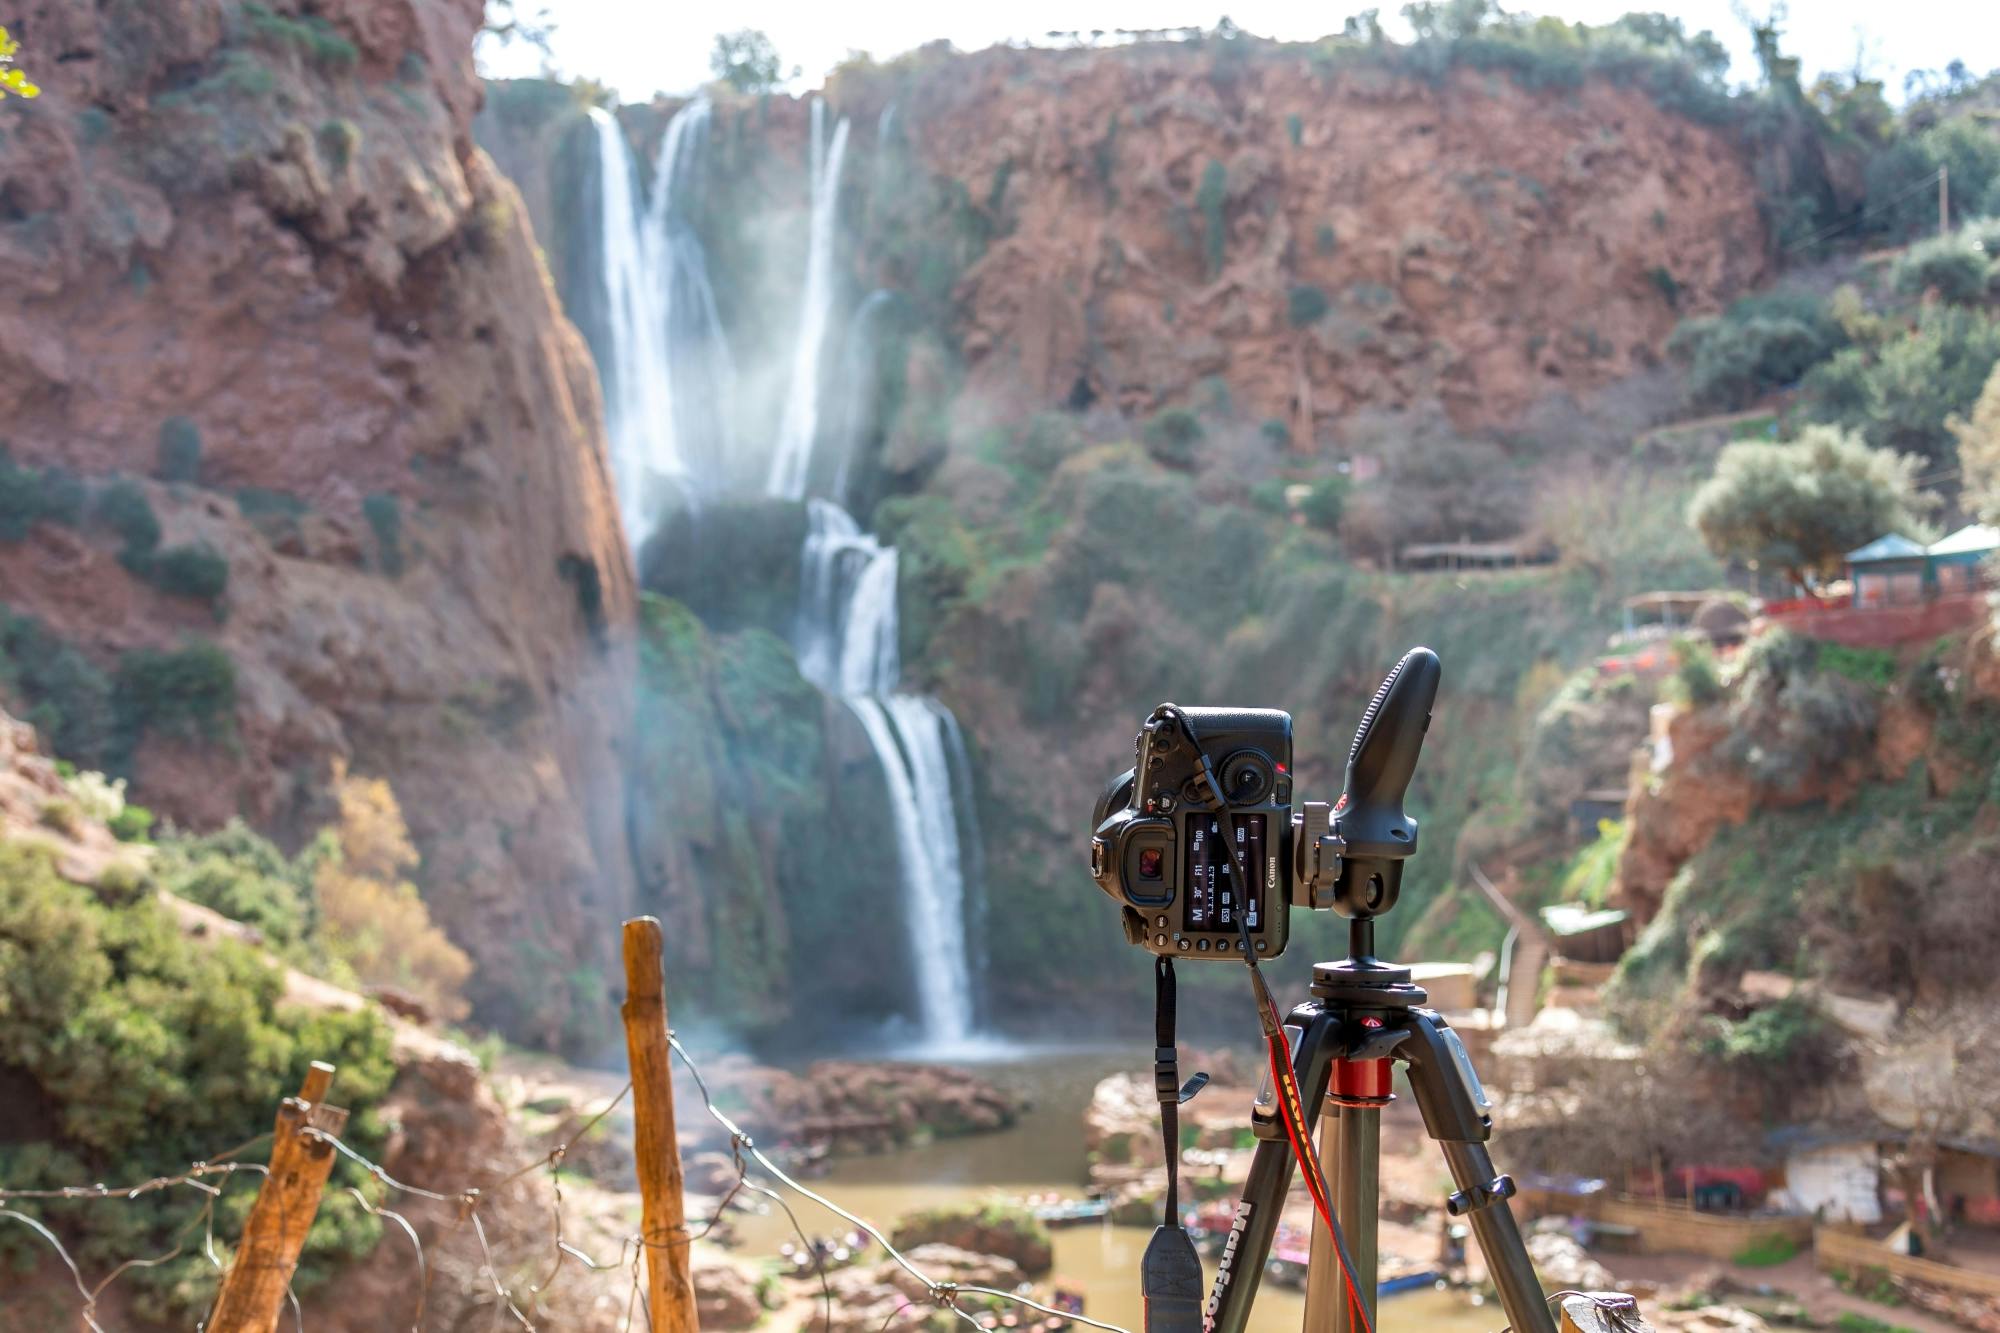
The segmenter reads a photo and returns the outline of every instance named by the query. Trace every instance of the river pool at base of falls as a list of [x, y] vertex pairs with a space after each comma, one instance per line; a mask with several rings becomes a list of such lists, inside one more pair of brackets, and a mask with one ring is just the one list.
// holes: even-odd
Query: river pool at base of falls
[[[1014, 1127], [996, 1133], [941, 1140], [886, 1154], [836, 1159], [825, 1173], [804, 1183], [887, 1232], [899, 1216], [918, 1209], [1040, 1194], [1081, 1197], [1087, 1176], [1082, 1115], [1097, 1080], [1119, 1069], [1136, 1066], [1140, 1051], [1023, 1053], [965, 1066], [997, 1086], [1028, 1098], [1031, 1104]], [[1052, 1230], [1056, 1266], [1049, 1280], [1084, 1294], [1088, 1316], [1137, 1332], [1144, 1326], [1136, 1273], [1151, 1229], [1087, 1224]], [[1507, 1322], [1497, 1303], [1471, 1307], [1463, 1293], [1424, 1289], [1384, 1298], [1377, 1323], [1387, 1333], [1422, 1329], [1429, 1333], [1492, 1333]], [[733, 1214], [734, 1256], [752, 1262], [776, 1258], [780, 1245], [797, 1237], [781, 1210]], [[1258, 1333], [1299, 1330], [1304, 1312], [1303, 1293], [1266, 1284], [1258, 1292], [1251, 1327]], [[845, 1232], [847, 1224], [809, 1201], [792, 1197], [801, 1225], [814, 1236]], [[808, 1290], [804, 1284], [788, 1283], [795, 1295]], [[884, 1260], [878, 1249], [867, 1263]]]

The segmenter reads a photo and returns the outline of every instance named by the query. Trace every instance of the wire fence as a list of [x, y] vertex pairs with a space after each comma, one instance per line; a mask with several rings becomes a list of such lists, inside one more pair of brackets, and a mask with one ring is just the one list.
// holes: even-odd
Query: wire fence
[[[808, 1329], [834, 1329], [836, 1295], [823, 1249], [814, 1245], [794, 1206], [795, 1199], [826, 1210], [871, 1238], [897, 1267], [922, 1287], [922, 1297], [906, 1299], [880, 1325], [886, 1330], [913, 1310], [936, 1309], [976, 1328], [989, 1327], [969, 1305], [1008, 1305], [1085, 1328], [1127, 1333], [1123, 1328], [1050, 1306], [1022, 1292], [933, 1278], [896, 1247], [884, 1229], [796, 1179], [715, 1102], [708, 1080], [680, 1038], [669, 1030], [671, 1053], [694, 1083], [705, 1113], [726, 1133], [733, 1172], [708, 1217], [688, 1220], [678, 1238], [649, 1244], [639, 1229], [618, 1237], [615, 1255], [592, 1255], [569, 1233], [564, 1185], [565, 1162], [574, 1147], [634, 1094], [631, 1081], [554, 1146], [485, 1184], [444, 1188], [407, 1183], [340, 1137], [337, 1121], [303, 1123], [299, 1136], [353, 1165], [382, 1188], [379, 1200], [353, 1185], [341, 1188], [384, 1225], [385, 1235], [363, 1262], [384, 1263], [406, 1241], [414, 1271], [407, 1310], [380, 1312], [378, 1326], [424, 1332], [435, 1314], [432, 1288], [446, 1251], [477, 1261], [472, 1275], [499, 1326], [533, 1330], [563, 1327], [550, 1302], [560, 1285], [581, 1280], [615, 1284], [623, 1305], [619, 1328], [652, 1330], [662, 1325], [647, 1300], [644, 1270], [650, 1250], [681, 1249], [709, 1236], [751, 1195], [783, 1212], [805, 1255], [811, 1256], [817, 1318]], [[158, 1267], [194, 1251], [226, 1282], [231, 1265], [216, 1247], [216, 1204], [236, 1175], [260, 1176], [260, 1188], [273, 1181], [270, 1165], [235, 1160], [274, 1140], [267, 1132], [180, 1171], [119, 1188], [96, 1183], [49, 1189], [0, 1189], [0, 1223], [22, 1225], [57, 1257], [75, 1289], [82, 1328], [107, 1333], [105, 1307], [119, 1281], [139, 1269]], [[203, 1197], [165, 1253], [121, 1261], [93, 1282], [55, 1227], [14, 1205], [74, 1200], [111, 1205], [175, 1190], [193, 1190]], [[546, 1220], [528, 1253], [542, 1255], [534, 1277], [509, 1281], [502, 1271], [527, 1265], [499, 1263], [487, 1229], [486, 1210], [511, 1187], [546, 1173]], [[309, 1322], [285, 1270], [283, 1325], [304, 1333]], [[413, 1212], [427, 1208], [442, 1227], [428, 1245]], [[235, 1333], [210, 1313], [195, 1326], [206, 1333]], [[251, 1249], [248, 1227], [235, 1255], [239, 1264]]]

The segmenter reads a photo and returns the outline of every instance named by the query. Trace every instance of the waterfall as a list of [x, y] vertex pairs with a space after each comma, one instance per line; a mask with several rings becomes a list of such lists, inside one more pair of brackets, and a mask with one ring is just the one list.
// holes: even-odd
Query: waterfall
[[611, 468], [628, 539], [637, 549], [676, 502], [694, 506], [718, 484], [727, 452], [727, 405], [733, 395], [734, 369], [709, 280], [705, 253], [685, 214], [698, 191], [698, 161], [705, 143], [712, 104], [698, 97], [680, 109], [664, 131], [650, 195], [642, 202], [637, 165], [617, 118], [600, 108], [591, 108], [599, 156], [605, 319], [598, 359], [604, 382]]
[[796, 637], [801, 672], [822, 690], [842, 701], [859, 721], [881, 765], [888, 795], [922, 1029], [927, 1046], [943, 1049], [964, 1045], [973, 1033], [973, 988], [965, 909], [968, 868], [977, 862], [976, 840], [962, 838], [955, 792], [966, 770], [962, 737], [950, 712], [933, 699], [899, 692], [897, 557], [836, 504], [815, 498], [809, 502], [809, 532], [803, 549], [801, 598]]
[[838, 497], [846, 495], [850, 469], [861, 450], [875, 422], [877, 391], [876, 325], [896, 299], [889, 290], [877, 289], [861, 302], [850, 319], [841, 346], [840, 363], [833, 391], [835, 395], [831, 439], [835, 451], [829, 494]]
[[849, 127], [846, 117], [839, 119], [828, 145], [825, 133], [825, 103], [816, 97], [811, 104], [811, 136], [809, 178], [810, 213], [808, 251], [798, 336], [794, 348], [791, 377], [766, 486], [772, 496], [796, 500], [805, 497], [818, 429], [820, 355], [833, 299], [833, 234], [836, 221], [839, 183]]

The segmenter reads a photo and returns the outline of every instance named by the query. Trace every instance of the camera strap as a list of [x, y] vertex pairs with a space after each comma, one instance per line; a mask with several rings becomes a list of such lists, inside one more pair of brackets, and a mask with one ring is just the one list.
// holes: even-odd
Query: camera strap
[[1148, 1333], [1199, 1333], [1204, 1277], [1199, 1255], [1180, 1221], [1178, 1205], [1178, 1172], [1180, 1161], [1179, 1107], [1209, 1082], [1206, 1073], [1195, 1073], [1184, 1086], [1179, 1079], [1176, 1043], [1177, 990], [1173, 961], [1167, 957], [1156, 957], [1155, 1087], [1159, 1105], [1166, 1170], [1165, 1214], [1142, 1258], [1142, 1285]]

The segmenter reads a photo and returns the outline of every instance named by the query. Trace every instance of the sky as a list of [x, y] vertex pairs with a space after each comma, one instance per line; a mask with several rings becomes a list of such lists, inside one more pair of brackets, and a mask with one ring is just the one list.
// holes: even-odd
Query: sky
[[[481, 69], [495, 77], [533, 75], [548, 67], [563, 77], [587, 76], [614, 87], [623, 101], [645, 101], [656, 92], [685, 95], [709, 79], [708, 54], [717, 31], [756, 27], [771, 36], [787, 69], [801, 67], [792, 91], [816, 87], [832, 67], [858, 50], [884, 59], [941, 37], [968, 51], [1007, 41], [1044, 42], [1047, 31], [1210, 26], [1224, 13], [1253, 34], [1291, 40], [1311, 39], [1339, 29], [1345, 16], [1364, 6], [1280, 0], [1018, 0], [986, 5], [940, 5], [931, 0], [870, 0], [839, 5], [820, 0], [739, 0], [712, 8], [679, 0], [518, 0], [523, 12], [543, 8], [554, 27], [550, 56], [523, 44], [481, 46]], [[1820, 71], [1852, 69], [1859, 48], [1866, 66], [1898, 101], [1905, 71], [1940, 68], [1960, 58], [1977, 74], [2000, 65], [2000, 4], [1990, 0], [1791, 0], [1786, 48], [1803, 59], [1808, 81]], [[1505, 6], [1600, 24], [1632, 9], [1662, 9], [1680, 18], [1691, 32], [1708, 27], [1732, 50], [1731, 80], [1751, 79], [1756, 71], [1737, 0], [1550, 0]], [[1386, 17], [1400, 8], [1393, 0], [1379, 6]], [[1399, 23], [1384, 17], [1394, 36]], [[1762, 14], [1769, 0], [1751, 5]]]

